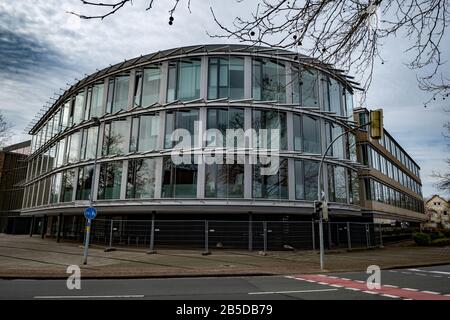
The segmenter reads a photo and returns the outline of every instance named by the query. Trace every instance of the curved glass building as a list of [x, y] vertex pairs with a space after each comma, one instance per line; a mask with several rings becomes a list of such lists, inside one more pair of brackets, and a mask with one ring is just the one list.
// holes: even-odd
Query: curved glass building
[[[274, 220], [311, 220], [313, 202], [317, 199], [319, 162], [328, 144], [337, 136], [353, 126], [353, 93], [355, 83], [341, 71], [297, 53], [277, 49], [239, 45], [200, 45], [166, 50], [128, 60], [92, 74], [70, 87], [34, 125], [30, 132], [33, 137], [22, 214], [52, 217], [62, 214], [84, 223], [83, 211], [89, 203], [90, 196], [100, 215], [138, 220], [153, 213], [163, 218], [192, 219], [200, 218], [247, 219], [249, 214]], [[326, 154], [321, 180], [324, 196], [329, 202], [331, 220], [364, 219], [359, 202], [360, 190], [357, 171], [360, 165], [357, 161], [355, 135], [345, 133]], [[93, 164], [97, 155], [96, 171]]]

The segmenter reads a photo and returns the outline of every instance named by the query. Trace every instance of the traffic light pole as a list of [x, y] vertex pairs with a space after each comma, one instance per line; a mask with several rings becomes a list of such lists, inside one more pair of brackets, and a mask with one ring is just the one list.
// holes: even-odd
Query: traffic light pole
[[[321, 187], [323, 179], [322, 174], [323, 169], [323, 164], [325, 157], [330, 149], [337, 140], [346, 134], [354, 131], [366, 126], [372, 122], [370, 122], [345, 131], [332, 140], [332, 141], [327, 147], [323, 155], [319, 164], [317, 183], [318, 187], [318, 200], [320, 203], [323, 199]], [[323, 272], [324, 269], [324, 250], [323, 227], [323, 210], [319, 210], [319, 231], [320, 253], [320, 267]]]

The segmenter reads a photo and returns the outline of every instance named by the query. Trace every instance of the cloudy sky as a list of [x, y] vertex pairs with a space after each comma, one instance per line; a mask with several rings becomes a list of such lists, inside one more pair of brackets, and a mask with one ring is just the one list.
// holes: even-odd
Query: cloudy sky
[[[174, 26], [168, 26], [168, 11], [173, 4], [172, 0], [156, 1], [150, 13], [145, 10], [148, 0], [135, 0], [133, 5], [104, 20], [81, 20], [66, 11], [74, 11], [92, 15], [95, 11], [82, 5], [80, 0], [17, 0], [0, 2], [0, 109], [10, 122], [14, 124], [13, 143], [29, 138], [23, 131], [33, 117], [50, 98], [73, 83], [98, 69], [143, 54], [179, 46], [212, 43], [233, 43], [233, 41], [211, 39], [206, 32], [214, 33], [217, 29], [211, 18], [209, 6], [213, 6], [219, 17], [227, 23], [243, 12], [250, 12], [258, 1], [250, 0], [238, 5], [234, 1], [206, 0], [192, 0], [191, 14], [185, 4], [181, 4], [175, 15]], [[409, 43], [400, 36], [384, 44], [382, 54], [387, 63], [376, 65], [374, 81], [369, 91], [366, 106], [370, 108], [383, 108], [385, 113], [385, 126], [396, 139], [421, 167], [424, 197], [438, 192], [434, 187], [435, 180], [430, 177], [433, 171], [443, 171], [447, 169], [444, 161], [449, 155], [448, 141], [443, 137], [444, 129], [442, 125], [450, 116], [444, 109], [450, 109], [448, 101], [438, 100], [424, 109], [423, 102], [429, 98], [417, 88], [416, 73], [405, 66], [407, 59], [404, 51]], [[444, 46], [444, 58], [448, 56], [450, 45], [448, 34]], [[448, 64], [446, 68], [450, 75]]]

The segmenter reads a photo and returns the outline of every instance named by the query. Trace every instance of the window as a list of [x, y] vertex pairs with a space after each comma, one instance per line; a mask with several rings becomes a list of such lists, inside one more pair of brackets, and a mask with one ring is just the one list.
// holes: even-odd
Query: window
[[80, 159], [80, 151], [81, 145], [80, 147], [81, 141], [81, 132], [74, 132], [68, 139], [69, 143], [68, 144], [68, 148], [67, 152], [68, 156], [68, 162], [70, 163], [74, 163], [79, 161]]
[[288, 159], [279, 159], [279, 168], [278, 172], [272, 175], [262, 175], [261, 170], [264, 166], [259, 162], [253, 166], [253, 198], [278, 199], [288, 199]]
[[233, 99], [244, 99], [244, 58], [236, 58], [232, 57], [228, 58], [220, 57], [222, 58], [209, 58], [209, 65], [208, 88], [208, 99], [228, 98]]
[[173, 61], [169, 62], [168, 80], [167, 99], [168, 102], [176, 100], [186, 101], [198, 99], [200, 96], [200, 70], [201, 62], [200, 58], [191, 58], [189, 59], [182, 59], [179, 61]]
[[81, 151], [81, 159], [84, 160], [90, 159], [94, 159], [96, 155], [97, 141], [98, 132], [99, 128], [97, 127], [92, 127], [84, 129], [83, 133], [83, 137]]
[[147, 107], [159, 101], [160, 90], [161, 72], [161, 65], [152, 65], [146, 66], [143, 70], [139, 70], [136, 72], [136, 76], [134, 92], [134, 107]]
[[[163, 174], [162, 197], [165, 198], [195, 198], [197, 194], [197, 164], [186, 164], [174, 165], [170, 157], [164, 157], [163, 162]], [[192, 163], [194, 162], [192, 158]]]
[[62, 139], [58, 142], [57, 157], [57, 167], [59, 167], [65, 164], [66, 159], [65, 154], [66, 154], [65, 152], [66, 140], [68, 139], [67, 137]]
[[294, 104], [299, 104], [303, 107], [318, 107], [318, 85], [317, 72], [312, 69], [304, 68], [300, 73], [298, 69], [294, 69], [293, 76], [292, 84], [293, 90], [293, 100], [292, 98]]
[[349, 194], [350, 203], [355, 205], [359, 205], [360, 203], [359, 188], [359, 180], [357, 172], [350, 170], [348, 170], [348, 175], [349, 181], [348, 186], [349, 184], [349, 190], [350, 196]]
[[70, 100], [67, 100], [64, 105], [62, 109], [62, 123], [61, 121], [62, 131], [71, 125], [70, 118], [71, 107]]
[[60, 172], [52, 176], [51, 186], [50, 203], [58, 203], [60, 198], [61, 189], [62, 177], [62, 173]]
[[[252, 128], [255, 129], [258, 136], [257, 147], [263, 149], [274, 149], [287, 150], [287, 140], [286, 117], [286, 113], [277, 111], [263, 110], [253, 109], [253, 119]], [[267, 130], [267, 142], [261, 131], [260, 132], [261, 128]]]
[[253, 88], [253, 97], [255, 100], [270, 101], [276, 101], [282, 103], [286, 102], [286, 74], [284, 65], [273, 60], [265, 59], [253, 59], [253, 76], [252, 80]]
[[308, 153], [314, 153], [321, 154], [320, 135], [319, 122], [317, 119], [305, 115], [301, 116], [295, 114], [293, 118], [294, 136], [294, 150], [301, 151]]
[[93, 117], [99, 117], [104, 114], [103, 113], [103, 107], [104, 87], [104, 83], [99, 83], [92, 86], [88, 89], [88, 95], [86, 107], [85, 120], [88, 120]]
[[[242, 129], [242, 134], [244, 129], [244, 110], [237, 108], [216, 108], [212, 109], [208, 109], [207, 120], [207, 129], [216, 129], [220, 131], [222, 135], [223, 140], [221, 145], [214, 134], [212, 137], [208, 137], [209, 140], [207, 145], [210, 146], [222, 147], [226, 145], [227, 129], [237, 130]], [[228, 146], [229, 148], [240, 147], [244, 147], [244, 141], [237, 139], [239, 141], [235, 141], [232, 146]]]
[[181, 109], [179, 110], [166, 111], [165, 139], [165, 148], [167, 149], [172, 148], [180, 142], [183, 142], [183, 145], [189, 145], [189, 142], [182, 141], [182, 137], [179, 141], [172, 141], [171, 137], [173, 132], [177, 129], [184, 129], [188, 131], [191, 137], [190, 147], [198, 146], [198, 142], [195, 135], [195, 122], [198, 121], [199, 113], [198, 109]]
[[89, 166], [81, 167], [79, 170], [77, 189], [76, 196], [76, 200], [90, 200], [93, 171], [94, 167], [95, 166], [91, 165]]
[[160, 120], [159, 113], [153, 113], [155, 114], [145, 115], [138, 117], [133, 118], [132, 127], [132, 131], [130, 143], [130, 151], [144, 151], [155, 150], [159, 149], [158, 146], [158, 138], [160, 134], [160, 125], [159, 127]]
[[206, 165], [205, 192], [205, 197], [224, 198], [244, 198], [244, 165], [238, 164], [212, 164], [210, 165]]
[[347, 199], [346, 182], [347, 181], [345, 169], [344, 167], [336, 166], [334, 169], [335, 192], [335, 201], [338, 202], [343, 203], [347, 203]]
[[81, 122], [83, 118], [84, 106], [85, 98], [85, 94], [84, 90], [79, 92], [78, 93], [72, 100], [73, 102], [73, 124], [77, 124]]
[[343, 113], [341, 109], [341, 102], [342, 98], [341, 87], [339, 83], [335, 79], [331, 78], [329, 78], [329, 82], [328, 83], [329, 87], [330, 107], [330, 111], [334, 112], [338, 115], [343, 115]]
[[75, 181], [75, 171], [74, 169], [70, 169], [65, 171], [64, 172], [62, 178], [62, 187], [61, 202], [71, 202], [72, 200], [73, 193]]
[[122, 172], [122, 161], [114, 161], [116, 162], [102, 163], [100, 166], [100, 172], [98, 190], [98, 200], [120, 199], [120, 195]]
[[125, 75], [120, 75], [113, 78], [109, 80], [108, 91], [107, 108], [107, 112], [114, 113], [120, 110], [126, 110], [128, 107], [129, 78], [128, 73]]
[[154, 198], [155, 190], [156, 168], [156, 159], [139, 159], [135, 160], [130, 160], [128, 164], [128, 174], [127, 181], [126, 198]]
[[129, 132], [129, 125], [127, 120], [118, 120], [105, 124], [104, 132], [104, 136], [102, 155], [118, 155], [123, 154], [127, 152], [126, 147], [126, 142], [128, 138]]

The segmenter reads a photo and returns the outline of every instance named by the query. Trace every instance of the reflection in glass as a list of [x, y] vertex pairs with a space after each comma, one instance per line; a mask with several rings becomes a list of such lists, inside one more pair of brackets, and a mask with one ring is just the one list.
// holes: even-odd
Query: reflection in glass
[[104, 133], [102, 155], [118, 155], [123, 154], [127, 152], [126, 147], [127, 147], [126, 140], [128, 137], [129, 132], [129, 128], [128, 121], [124, 120], [119, 120], [105, 124]]
[[261, 172], [262, 164], [258, 162], [258, 164], [253, 165], [253, 198], [278, 199], [288, 199], [288, 163], [287, 159], [279, 159], [279, 169], [277, 173], [273, 175], [262, 175]]
[[73, 101], [73, 109], [74, 107], [73, 114], [73, 123], [76, 124], [80, 123], [83, 118], [85, 96], [85, 94], [84, 89], [83, 91], [79, 92], [72, 101]]
[[75, 171], [74, 169], [70, 169], [63, 172], [62, 183], [62, 187], [61, 202], [71, 202], [72, 200], [73, 193], [75, 181]]
[[206, 165], [205, 192], [205, 197], [224, 198], [244, 198], [244, 165], [238, 164], [212, 164], [210, 165]]
[[88, 101], [86, 109], [85, 120], [88, 120], [93, 117], [100, 117], [103, 113], [103, 105], [104, 87], [104, 83], [99, 83], [94, 85], [88, 89]]
[[154, 198], [155, 190], [156, 164], [156, 159], [139, 159], [135, 160], [130, 160], [128, 164], [128, 172], [127, 183], [126, 198]]
[[[195, 198], [197, 194], [197, 164], [186, 164], [174, 165], [170, 157], [164, 157], [163, 162], [163, 173], [162, 196], [164, 198]], [[192, 158], [192, 163], [194, 162]]]
[[320, 136], [320, 132], [319, 121], [316, 119], [305, 115], [301, 118], [303, 119], [302, 123], [303, 139], [304, 144], [303, 151], [309, 153], [314, 153], [321, 154]]
[[178, 61], [173, 61], [169, 62], [168, 83], [167, 100], [169, 102], [176, 100], [186, 101], [198, 99], [200, 96], [200, 58], [190, 58], [188, 59], [181, 59]]
[[100, 172], [98, 190], [98, 200], [120, 199], [121, 180], [122, 174], [122, 161], [114, 161], [116, 162], [102, 163], [100, 166]]
[[[252, 127], [257, 131], [258, 136], [257, 147], [263, 149], [267, 148], [271, 148], [283, 150], [287, 150], [287, 140], [286, 117], [286, 113], [277, 111], [263, 110], [253, 109]], [[259, 133], [260, 129], [267, 129], [267, 141], [265, 141], [264, 136]], [[276, 135], [272, 134], [272, 130], [278, 130], [279, 141], [275, 141]]]
[[172, 110], [166, 112], [165, 137], [165, 149], [172, 148], [180, 141], [172, 141], [171, 138], [172, 133], [177, 129], [186, 129], [190, 133], [191, 139], [191, 146], [195, 146], [198, 144], [195, 135], [195, 121], [198, 121], [199, 113], [198, 109], [182, 109], [178, 110]]
[[208, 99], [228, 98], [233, 99], [244, 99], [244, 58], [230, 57], [231, 58], [221, 57], [219, 58], [209, 58], [209, 65], [208, 88]]
[[60, 198], [61, 188], [62, 178], [62, 174], [60, 171], [52, 176], [51, 188], [50, 203], [58, 203]]
[[130, 151], [141, 151], [158, 150], [158, 140], [160, 127], [159, 126], [159, 113], [154, 114], [146, 115], [138, 117], [133, 118], [132, 125], [132, 131], [130, 143]]
[[285, 66], [282, 64], [272, 60], [266, 59], [260, 59], [258, 58], [253, 60], [253, 75], [252, 79], [253, 87], [253, 97], [255, 100], [270, 101], [276, 101], [282, 103], [286, 102], [286, 79]]
[[89, 165], [89, 166], [82, 167], [79, 169], [78, 182], [76, 196], [76, 200], [88, 200], [90, 199], [91, 191], [92, 179], [94, 166], [93, 165]]
[[[226, 145], [226, 141], [227, 129], [237, 130], [240, 129], [244, 130], [244, 109], [234, 108], [213, 108], [208, 109], [207, 120], [207, 129], [216, 129], [220, 131], [223, 138], [222, 145], [219, 146], [217, 139], [214, 134], [208, 143], [209, 148], [213, 146], [222, 147]], [[233, 146], [228, 146], [229, 148], [240, 147], [244, 145], [242, 141], [235, 141]]]
[[120, 110], [126, 110], [128, 106], [129, 79], [129, 75], [121, 75], [109, 80], [107, 106], [107, 112], [114, 113]]
[[294, 69], [293, 74], [292, 86], [293, 88], [293, 104], [299, 104], [303, 107], [318, 107], [318, 80], [317, 71], [313, 69], [303, 68], [300, 74], [299, 69]]
[[70, 163], [79, 162], [80, 152], [81, 136], [81, 132], [74, 132], [69, 138], [70, 144], [68, 144], [68, 162]]

